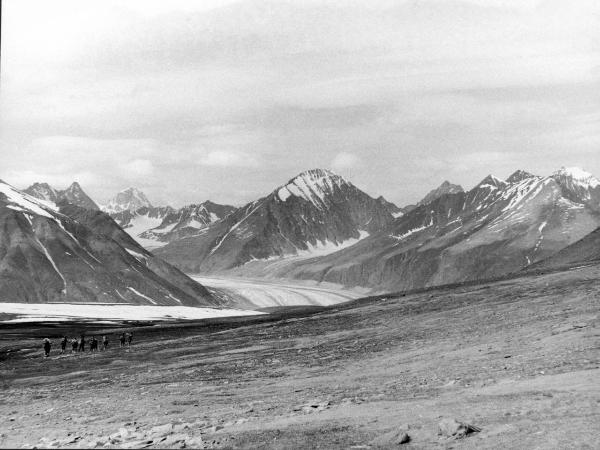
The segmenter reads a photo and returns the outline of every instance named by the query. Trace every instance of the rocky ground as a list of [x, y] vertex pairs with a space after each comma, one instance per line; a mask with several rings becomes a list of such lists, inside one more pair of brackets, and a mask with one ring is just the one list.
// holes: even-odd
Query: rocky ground
[[[0, 332], [0, 447], [205, 448], [387, 448], [397, 445], [407, 448], [597, 448], [600, 437], [600, 300], [599, 267], [586, 268], [479, 285], [436, 289], [405, 295], [363, 300], [327, 308], [300, 309], [267, 317], [217, 320], [192, 323], [135, 327], [133, 347], [116, 349], [118, 329], [89, 324], [4, 326]], [[106, 353], [41, 356], [41, 336], [80, 333], [84, 327], [88, 334], [111, 333], [113, 346]]]

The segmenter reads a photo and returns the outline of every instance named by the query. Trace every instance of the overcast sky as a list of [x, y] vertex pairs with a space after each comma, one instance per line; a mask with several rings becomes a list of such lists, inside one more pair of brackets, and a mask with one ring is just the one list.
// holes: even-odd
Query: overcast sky
[[153, 203], [180, 205], [207, 199], [238, 205], [262, 196], [306, 168], [332, 168], [371, 195], [381, 195], [401, 205], [415, 201], [446, 179], [470, 188], [490, 172], [503, 178], [519, 167], [544, 176], [563, 166], [578, 165], [600, 176], [600, 6], [599, 0], [396, 0], [342, 1], [306, 0], [190, 1], [174, 0], [3, 0], [0, 109], [0, 178], [20, 188], [41, 180], [63, 189], [75, 179], [100, 203], [130, 185], [143, 189]]

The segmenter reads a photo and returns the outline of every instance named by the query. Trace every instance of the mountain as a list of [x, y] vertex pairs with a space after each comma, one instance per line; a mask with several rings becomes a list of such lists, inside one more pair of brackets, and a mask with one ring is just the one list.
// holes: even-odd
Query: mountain
[[176, 269], [145, 250], [132, 239], [107, 215], [103, 212], [74, 205], [66, 197], [55, 205], [47, 201], [42, 201], [0, 181], [0, 302], [44, 303], [49, 302], [108, 302], [144, 304], [197, 306], [216, 305], [217, 301], [205, 288]]
[[378, 203], [379, 203], [394, 217], [398, 217], [402, 216], [405, 212], [404, 209], [399, 207], [393, 203], [388, 201], [382, 196], [381, 196], [376, 199]]
[[126, 232], [143, 247], [149, 250], [159, 247], [166, 244], [166, 242], [162, 242], [157, 239], [151, 237], [147, 238], [142, 237], [143, 234], [151, 230], [160, 226], [166, 216], [171, 214], [175, 211], [171, 206], [157, 207], [149, 207], [145, 206], [133, 211], [127, 209], [117, 212], [109, 213], [110, 217]]
[[108, 213], [118, 213], [124, 211], [130, 211], [134, 212], [143, 207], [152, 208], [152, 205], [143, 192], [135, 188], [131, 187], [120, 192], [103, 207], [102, 210]]
[[35, 183], [23, 191], [27, 194], [41, 200], [56, 204], [62, 201], [66, 201], [72, 204], [85, 208], [95, 210], [100, 210], [99, 206], [84, 192], [79, 183], [73, 182], [66, 190], [56, 190], [46, 183]]
[[[518, 271], [531, 264], [545, 259], [582, 238], [600, 226], [600, 215], [595, 207], [595, 197], [581, 194], [581, 185], [573, 182], [578, 177], [559, 177], [556, 173], [548, 177], [538, 177], [519, 170], [504, 181], [490, 175], [469, 191], [444, 194], [428, 204], [423, 204], [399, 217], [387, 228], [348, 247], [329, 254], [307, 258], [273, 258], [251, 261], [228, 270], [231, 274], [244, 276], [307, 279], [342, 284], [348, 286], [366, 286], [378, 291], [395, 291], [499, 276]], [[595, 182], [593, 178], [589, 183], [593, 190]]]
[[563, 168], [551, 175], [561, 186], [565, 197], [576, 203], [583, 204], [597, 211], [600, 211], [600, 181], [591, 174], [579, 168]]
[[176, 240], [157, 250], [157, 254], [187, 271], [196, 272], [213, 272], [235, 268], [256, 260], [276, 259], [284, 257], [303, 258], [330, 253], [353, 244], [371, 234], [377, 233], [391, 225], [394, 219], [384, 204], [365, 193], [338, 175], [328, 170], [314, 169], [300, 174], [265, 197], [244, 206], [194, 236]]
[[422, 200], [418, 202], [416, 206], [426, 205], [443, 196], [443, 195], [463, 192], [463, 188], [459, 185], [452, 184], [448, 181], [444, 181], [439, 187], [429, 192]]
[[527, 270], [537, 270], [565, 268], [575, 266], [592, 264], [596, 264], [600, 263], [600, 227], [580, 240], [568, 246], [554, 254], [548, 258], [537, 263], [525, 269]]
[[226, 217], [237, 209], [233, 206], [216, 204], [210, 201], [206, 201], [200, 204], [194, 204], [185, 206], [177, 210], [172, 210], [164, 216], [162, 222], [157, 227], [148, 230], [140, 235], [143, 239], [152, 239], [164, 243], [185, 237], [196, 235], [210, 225]]
[[117, 223], [143, 247], [151, 250], [165, 245], [170, 241], [197, 234], [209, 225], [225, 217], [237, 209], [232, 206], [216, 204], [210, 201], [206, 201], [200, 204], [187, 205], [179, 209], [175, 209], [171, 207], [141, 207], [134, 211], [128, 209], [109, 214]]

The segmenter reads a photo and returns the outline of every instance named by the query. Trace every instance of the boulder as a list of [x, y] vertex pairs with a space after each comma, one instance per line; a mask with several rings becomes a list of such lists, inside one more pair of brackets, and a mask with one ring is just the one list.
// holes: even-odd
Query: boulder
[[391, 431], [375, 438], [370, 444], [377, 448], [389, 448], [400, 445], [406, 444], [410, 442], [411, 438], [407, 432], [407, 427], [401, 428]]
[[459, 439], [464, 437], [472, 433], [481, 431], [480, 428], [473, 425], [461, 422], [454, 419], [444, 419], [438, 423], [438, 435], [449, 438]]

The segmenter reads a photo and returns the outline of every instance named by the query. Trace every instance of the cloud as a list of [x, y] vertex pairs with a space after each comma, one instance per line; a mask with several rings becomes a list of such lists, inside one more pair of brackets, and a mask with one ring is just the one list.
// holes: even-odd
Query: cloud
[[200, 159], [199, 164], [204, 166], [221, 167], [253, 167], [257, 166], [257, 161], [253, 157], [243, 153], [235, 151], [224, 150], [210, 151], [208, 154]]
[[354, 154], [343, 152], [339, 152], [331, 162], [331, 167], [338, 170], [354, 168], [360, 163], [360, 158]]
[[152, 162], [146, 159], [135, 159], [126, 163], [122, 166], [122, 170], [129, 176], [135, 179], [142, 177], [146, 177], [152, 175], [154, 172], [154, 166]]

